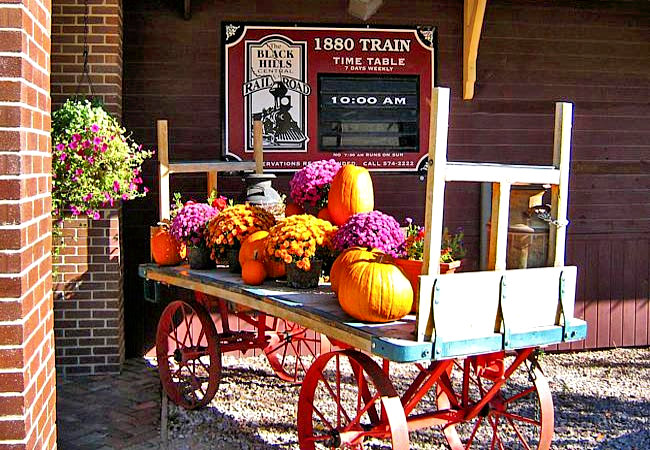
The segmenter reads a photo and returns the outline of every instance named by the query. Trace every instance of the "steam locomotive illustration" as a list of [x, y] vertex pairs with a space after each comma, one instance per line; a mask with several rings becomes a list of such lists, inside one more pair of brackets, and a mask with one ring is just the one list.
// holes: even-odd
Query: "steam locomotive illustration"
[[282, 81], [275, 81], [269, 89], [274, 98], [274, 105], [270, 107], [262, 109], [263, 138], [266, 145], [278, 146], [282, 144], [300, 142], [305, 140], [306, 136], [291, 115], [290, 110], [292, 108], [291, 101], [291, 96], [287, 95], [288, 89]]

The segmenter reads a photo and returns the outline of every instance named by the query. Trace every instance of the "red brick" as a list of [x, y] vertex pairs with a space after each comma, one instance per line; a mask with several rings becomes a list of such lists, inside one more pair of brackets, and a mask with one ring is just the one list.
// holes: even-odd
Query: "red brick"
[[26, 434], [25, 425], [26, 425], [23, 421], [15, 420], [4, 420], [0, 422], [0, 441], [5, 440], [21, 440], [25, 438]]
[[24, 389], [24, 378], [22, 373], [12, 372], [10, 373], [0, 373], [0, 392], [22, 392]]
[[18, 394], [14, 396], [4, 396], [0, 397], [0, 411], [9, 416], [14, 416], [21, 415], [25, 412], [24, 398]]

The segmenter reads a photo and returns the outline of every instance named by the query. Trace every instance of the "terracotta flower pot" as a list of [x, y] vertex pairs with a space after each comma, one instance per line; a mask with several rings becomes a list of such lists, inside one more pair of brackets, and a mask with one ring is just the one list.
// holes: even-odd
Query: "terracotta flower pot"
[[[414, 260], [395, 258], [395, 264], [402, 269], [402, 270], [411, 284], [414, 294], [414, 298], [413, 307], [411, 312], [416, 312], [418, 295], [418, 278], [422, 272], [423, 260]], [[461, 261], [454, 261], [449, 263], [440, 263], [440, 274], [454, 273], [461, 265]]]

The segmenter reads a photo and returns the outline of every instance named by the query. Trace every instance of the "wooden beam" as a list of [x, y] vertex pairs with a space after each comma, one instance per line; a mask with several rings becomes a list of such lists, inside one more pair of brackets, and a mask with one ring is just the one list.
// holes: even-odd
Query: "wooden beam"
[[157, 120], [157, 127], [158, 154], [159, 170], [159, 216], [160, 220], [169, 219], [170, 215], [169, 179], [170, 172], [169, 168], [168, 147], [168, 125], [167, 120]]
[[464, 35], [463, 58], [463, 98], [466, 100], [472, 99], [474, 95], [474, 87], [476, 79], [476, 64], [478, 53], [478, 48], [487, 0], [464, 0]]
[[557, 225], [550, 224], [548, 264], [557, 267], [564, 265], [568, 206], [570, 157], [571, 134], [573, 119], [573, 104], [564, 102], [556, 102], [553, 159], [553, 163], [560, 173], [560, 179], [558, 184], [551, 187], [551, 217], [556, 218]]
[[191, 17], [191, 0], [184, 0], [184, 18], [185, 20], [189, 20]]
[[[440, 269], [439, 265], [441, 246], [445, 184], [445, 170], [447, 163], [447, 146], [450, 93], [449, 88], [434, 88], [432, 92], [431, 105], [426, 193], [425, 216], [425, 228], [423, 264], [422, 275], [434, 276], [439, 274]], [[425, 336], [434, 336], [431, 296], [432, 285], [426, 286], [420, 285], [416, 321], [416, 339], [421, 342]], [[427, 280], [432, 281], [431, 276]], [[419, 278], [421, 284], [423, 278]]]

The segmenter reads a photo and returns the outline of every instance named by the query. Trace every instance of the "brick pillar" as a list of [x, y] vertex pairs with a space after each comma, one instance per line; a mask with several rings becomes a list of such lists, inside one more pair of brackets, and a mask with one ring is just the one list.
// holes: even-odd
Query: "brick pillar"
[[51, 274], [51, 230], [50, 225], [51, 199], [50, 90], [50, 2], [46, 0], [19, 0], [0, 3], [0, 126], [0, 450], [56, 448], [55, 407], [55, 384]]
[[[56, 364], [58, 372], [64, 375], [83, 374], [118, 373], [124, 358], [123, 267], [120, 251], [119, 226], [120, 208], [102, 211], [103, 220], [93, 221], [77, 219], [64, 224], [65, 247], [55, 262], [54, 270], [56, 274], [55, 305]], [[120, 120], [122, 111], [122, 0], [88, 0], [88, 30], [89, 70], [95, 96], [101, 98], [106, 109]], [[52, 101], [55, 108], [77, 92], [86, 95], [90, 94], [87, 77], [79, 87], [83, 68], [84, 19], [85, 11], [84, 0], [53, 0], [52, 25]]]
[[[89, 0], [88, 35], [90, 76], [96, 96], [102, 99], [107, 110], [120, 119], [122, 114], [122, 74], [123, 70], [122, 47], [123, 26], [122, 9], [122, 0]], [[84, 19], [84, 0], [52, 0], [52, 101], [55, 108], [77, 92], [77, 86], [81, 77], [83, 65]], [[80, 94], [89, 95], [88, 81], [84, 77], [84, 84], [78, 88]]]
[[123, 266], [120, 247], [120, 208], [101, 210], [102, 220], [80, 218], [65, 220], [62, 235], [65, 243], [55, 261], [54, 308], [55, 312], [56, 368], [61, 375], [81, 375], [119, 373], [124, 357], [124, 335], [122, 274]]

